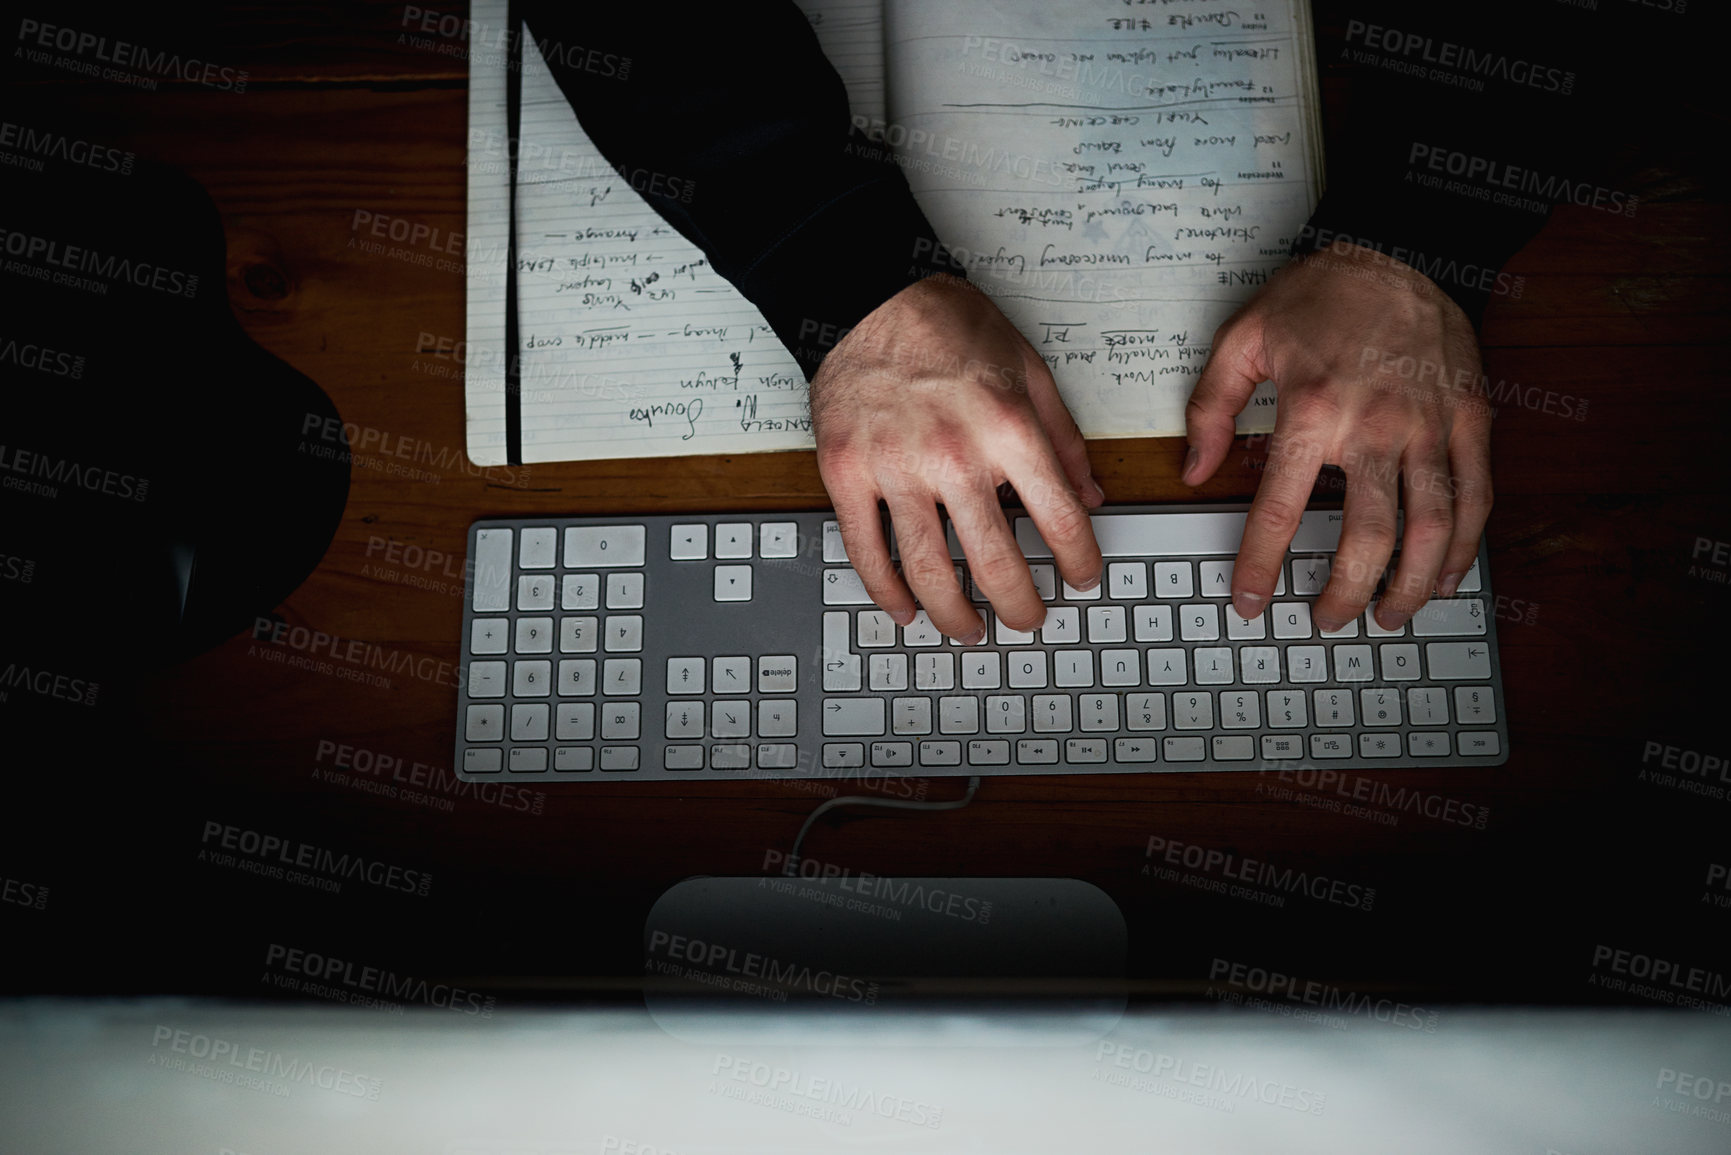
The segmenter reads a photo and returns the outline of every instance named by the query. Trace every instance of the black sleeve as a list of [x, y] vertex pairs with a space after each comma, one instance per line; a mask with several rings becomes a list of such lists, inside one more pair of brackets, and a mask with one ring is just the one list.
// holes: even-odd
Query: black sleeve
[[1360, 3], [1333, 6], [1319, 17], [1318, 63], [1325, 74], [1346, 80], [1348, 116], [1343, 138], [1328, 141], [1329, 189], [1293, 248], [1297, 256], [1345, 241], [1368, 247], [1424, 272], [1478, 324], [1492, 295], [1520, 295], [1521, 283], [1499, 270], [1541, 229], [1553, 204], [1566, 201], [1617, 212], [1635, 211], [1628, 194], [1602, 186], [1603, 171], [1589, 146], [1590, 130], [1617, 94], [1610, 71], [1619, 59], [1625, 80], [1630, 68], [1627, 38], [1670, 30], [1654, 24], [1632, 27], [1624, 14], [1542, 0], [1450, 0], [1446, 3]]
[[586, 132], [609, 161], [656, 210], [707, 255], [714, 268], [758, 307], [810, 377], [844, 332], [899, 290], [935, 272], [962, 273], [942, 249], [887, 148], [870, 142], [852, 120], [845, 90], [802, 12], [789, 0], [729, 0], [725, 3], [656, 5], [637, 0], [532, 0], [523, 6], [534, 52], [538, 47]]

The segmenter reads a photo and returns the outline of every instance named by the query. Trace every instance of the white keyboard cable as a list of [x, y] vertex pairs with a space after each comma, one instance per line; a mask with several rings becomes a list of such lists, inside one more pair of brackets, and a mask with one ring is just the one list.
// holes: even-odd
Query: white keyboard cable
[[953, 810], [962, 808], [969, 804], [979, 788], [981, 780], [977, 775], [969, 778], [966, 792], [959, 799], [947, 801], [913, 801], [879, 798], [871, 796], [844, 796], [827, 800], [812, 811], [799, 831], [783, 867], [783, 875], [789, 877], [797, 875], [800, 850], [807, 835], [815, 821], [827, 811], [848, 805], [931, 811]]

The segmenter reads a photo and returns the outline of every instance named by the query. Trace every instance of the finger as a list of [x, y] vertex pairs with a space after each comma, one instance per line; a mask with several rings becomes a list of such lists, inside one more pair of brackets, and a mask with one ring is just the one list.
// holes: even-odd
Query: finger
[[834, 484], [826, 476], [825, 483], [830, 494], [850, 565], [859, 575], [869, 596], [901, 626], [911, 622], [915, 612], [914, 599], [892, 564], [879, 515], [877, 487], [869, 482], [854, 480], [842, 485]]
[[1385, 629], [1398, 629], [1430, 599], [1454, 535], [1454, 503], [1450, 494], [1446, 445], [1409, 443], [1403, 465], [1405, 521], [1399, 563], [1377, 606], [1377, 622]]
[[891, 494], [889, 507], [901, 563], [901, 575], [936, 627], [948, 637], [966, 638], [984, 630], [984, 623], [965, 597], [959, 585], [945, 534], [932, 499], [899, 499]]
[[1001, 620], [1012, 629], [1028, 631], [1042, 626], [1046, 610], [1033, 584], [1028, 566], [992, 490], [969, 488], [943, 493], [943, 499], [970, 568], [975, 586], [987, 597]]
[[1093, 531], [1092, 519], [1044, 446], [1032, 446], [1025, 460], [1013, 463], [1010, 475], [1024, 506], [1051, 552], [1061, 575], [1073, 588], [1084, 592], [1097, 587], [1102, 577], [1103, 559]]
[[1331, 411], [1294, 407], [1279, 415], [1263, 474], [1246, 520], [1244, 533], [1233, 571], [1233, 606], [1242, 618], [1259, 617], [1276, 588], [1290, 543], [1301, 521], [1327, 449], [1320, 431], [1334, 421]]
[[1313, 607], [1313, 617], [1319, 631], [1338, 630], [1363, 611], [1384, 572], [1395, 547], [1398, 507], [1397, 458], [1392, 453], [1356, 454], [1348, 467], [1342, 531], [1327, 586]]
[[1057, 390], [1045, 362], [1030, 350], [1026, 378], [1029, 396], [1065, 475], [1085, 506], [1090, 509], [1104, 503], [1105, 495], [1093, 476], [1084, 439]]
[[1481, 418], [1457, 427], [1450, 441], [1449, 451], [1455, 485], [1454, 528], [1452, 541], [1441, 567], [1438, 589], [1442, 596], [1452, 596], [1478, 554], [1480, 543], [1493, 502], [1489, 448], [1490, 425], [1488, 418]]
[[1263, 366], [1260, 345], [1249, 336], [1253, 329], [1237, 322], [1236, 316], [1222, 325], [1215, 335], [1213, 350], [1185, 408], [1188, 449], [1180, 480], [1194, 488], [1212, 476], [1229, 451], [1236, 429], [1235, 417], [1244, 409], [1258, 383], [1269, 377]]

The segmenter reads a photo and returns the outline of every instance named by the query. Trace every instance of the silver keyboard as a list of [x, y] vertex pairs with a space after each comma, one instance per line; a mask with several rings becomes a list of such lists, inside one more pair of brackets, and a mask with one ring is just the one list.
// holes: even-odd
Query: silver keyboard
[[1107, 567], [1101, 585], [1083, 594], [1062, 582], [1031, 519], [1006, 510], [1048, 610], [1043, 628], [1026, 634], [1003, 627], [972, 583], [953, 533], [950, 552], [989, 633], [981, 645], [965, 648], [939, 634], [922, 612], [904, 629], [873, 605], [847, 560], [836, 521], [826, 513], [480, 520], [470, 527], [455, 762], [461, 778], [555, 780], [813, 778], [1500, 765], [1508, 754], [1490, 579], [1484, 549], [1453, 598], [1432, 600], [1402, 630], [1383, 631], [1369, 611], [1332, 635], [1313, 629], [1310, 608], [1326, 584], [1342, 521], [1338, 509], [1306, 512], [1270, 607], [1256, 619], [1239, 618], [1228, 600], [1247, 505], [1111, 507], [1092, 516]]

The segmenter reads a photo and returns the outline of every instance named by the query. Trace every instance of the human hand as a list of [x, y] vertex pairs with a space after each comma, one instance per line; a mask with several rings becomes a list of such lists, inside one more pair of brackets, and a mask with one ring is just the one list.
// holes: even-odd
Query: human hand
[[1321, 466], [1339, 464], [1347, 476], [1343, 529], [1327, 587], [1312, 609], [1319, 629], [1335, 630], [1362, 612], [1385, 571], [1396, 542], [1397, 480], [1405, 481], [1405, 526], [1398, 566], [1377, 607], [1377, 622], [1390, 630], [1404, 623], [1436, 592], [1449, 597], [1473, 563], [1493, 499], [1489, 463], [1490, 408], [1479, 393], [1480, 363], [1477, 339], [1464, 312], [1427, 278], [1405, 265], [1360, 246], [1344, 244], [1290, 263], [1216, 332], [1211, 356], [1186, 408], [1189, 452], [1181, 477], [1192, 487], [1212, 476], [1231, 446], [1235, 418], [1260, 380], [1272, 380], [1278, 391], [1278, 413], [1265, 472], [1251, 508], [1233, 574], [1233, 605], [1240, 615], [1254, 618], [1266, 607]]
[[[988, 297], [964, 280], [936, 275], [907, 287], [869, 314], [829, 352], [811, 383], [810, 396], [820, 473], [832, 500], [849, 559], [873, 600], [901, 626], [913, 621], [916, 597], [938, 630], [969, 645], [984, 640], [985, 625], [959, 585], [936, 505], [944, 505], [979, 588], [1008, 627], [1027, 631], [1040, 627], [1047, 611], [997, 497], [997, 486], [1009, 481], [1053, 553], [1058, 571], [1074, 588], [1090, 589], [1101, 580], [1102, 559], [1087, 511], [1105, 500], [1091, 473], [1083, 440], [1041, 358]], [[880, 496], [888, 506], [899, 548], [901, 572], [892, 564], [877, 511]]]

